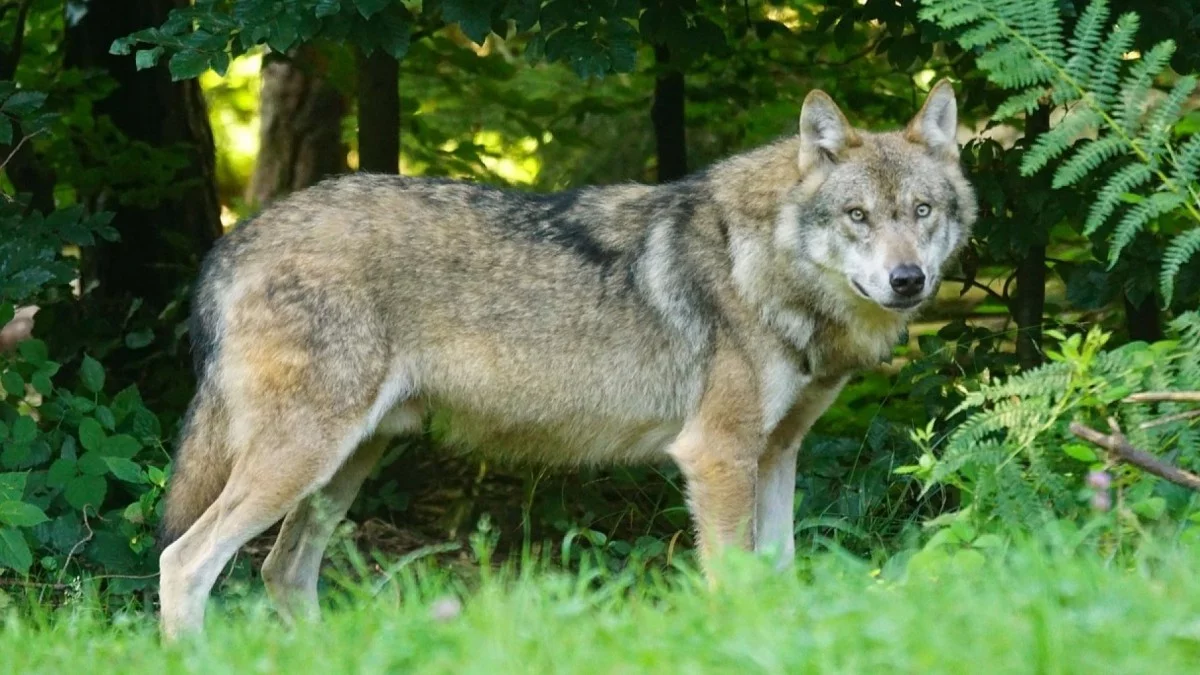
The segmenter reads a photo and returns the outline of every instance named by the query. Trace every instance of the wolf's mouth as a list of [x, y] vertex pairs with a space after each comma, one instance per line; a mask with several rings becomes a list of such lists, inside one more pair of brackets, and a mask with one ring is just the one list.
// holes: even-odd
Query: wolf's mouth
[[890, 303], [881, 303], [885, 308], [903, 310], [915, 308], [923, 302], [924, 298], [918, 298], [910, 301]]
[[853, 288], [865, 299], [872, 301], [885, 308], [893, 310], [905, 310], [912, 309], [923, 303], [926, 297], [920, 297], [909, 300], [898, 301], [889, 303], [881, 302], [872, 297], [856, 280], [850, 279]]

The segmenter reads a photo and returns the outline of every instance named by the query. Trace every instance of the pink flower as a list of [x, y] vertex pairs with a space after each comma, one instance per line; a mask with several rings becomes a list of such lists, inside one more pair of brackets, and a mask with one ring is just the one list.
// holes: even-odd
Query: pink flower
[[1110, 474], [1104, 471], [1094, 470], [1088, 473], [1086, 481], [1088, 486], [1095, 490], [1107, 490], [1111, 485], [1112, 480]]

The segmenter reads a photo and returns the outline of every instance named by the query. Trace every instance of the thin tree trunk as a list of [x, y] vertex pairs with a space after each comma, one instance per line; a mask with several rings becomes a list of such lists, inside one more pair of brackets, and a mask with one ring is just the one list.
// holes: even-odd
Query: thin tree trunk
[[369, 56], [357, 53], [358, 99], [358, 136], [359, 170], [371, 172], [394, 174], [399, 173], [399, 131], [400, 113], [399, 90], [399, 64], [392, 56], [377, 50]]
[[654, 48], [659, 73], [656, 78], [654, 99], [651, 112], [656, 141], [658, 183], [662, 183], [684, 177], [687, 173], [684, 76], [682, 71], [670, 68], [670, 55], [667, 46], [659, 45]]
[[[54, 210], [53, 192], [55, 179], [52, 171], [36, 158], [31, 143], [20, 143], [25, 135], [20, 128], [14, 127], [12, 143], [8, 145], [0, 145], [0, 158], [5, 158], [6, 163], [2, 170], [6, 173], [17, 192], [30, 195], [29, 208], [47, 214]], [[0, 8], [0, 16], [5, 16], [7, 12], [16, 9], [11, 36], [6, 51], [0, 52], [0, 80], [14, 80], [24, 51], [24, 32], [32, 0], [24, 0], [18, 4]]]
[[66, 64], [71, 67], [100, 68], [116, 81], [117, 89], [95, 105], [95, 114], [108, 117], [129, 140], [143, 142], [153, 147], [187, 154], [186, 163], [171, 180], [177, 191], [149, 206], [128, 204], [111, 191], [91, 196], [93, 204], [116, 213], [113, 224], [121, 236], [120, 242], [100, 245], [90, 252], [94, 261], [90, 268], [99, 284], [96, 293], [99, 298], [124, 301], [140, 296], [151, 307], [161, 307], [174, 298], [177, 290], [195, 275], [201, 257], [222, 232], [215, 182], [215, 163], [213, 139], [201, 90], [197, 81], [172, 82], [165, 63], [153, 69], [136, 71], [133, 57], [109, 54], [113, 40], [149, 26], [161, 25], [171, 8], [191, 6], [187, 0], [91, 0], [79, 21], [66, 29]]
[[[1042, 362], [1042, 324], [1045, 302], [1046, 268], [1046, 244], [1040, 243], [1028, 247], [1018, 263], [1016, 271], [1016, 294], [1012, 302], [1012, 313], [1017, 324], [1016, 350], [1019, 365], [1024, 369], [1034, 368]], [[1027, 118], [1025, 137], [1027, 147], [1031, 146], [1039, 135], [1049, 130], [1050, 107], [1043, 105]]]
[[311, 185], [328, 176], [347, 171], [346, 150], [341, 137], [341, 122], [347, 108], [345, 96], [325, 78], [326, 65], [317, 49], [304, 45], [287, 56], [272, 53], [263, 60], [260, 100], [260, 147], [253, 175], [245, 196], [252, 205], [261, 206], [280, 196]]
[[1164, 336], [1161, 323], [1159, 310], [1153, 295], [1144, 298], [1140, 305], [1135, 305], [1127, 295], [1123, 296], [1127, 331], [1130, 339], [1150, 342], [1162, 340]]

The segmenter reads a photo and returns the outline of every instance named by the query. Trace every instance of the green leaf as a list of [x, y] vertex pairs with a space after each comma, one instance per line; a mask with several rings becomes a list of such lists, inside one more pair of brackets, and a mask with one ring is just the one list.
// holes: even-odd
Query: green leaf
[[135, 55], [136, 70], [142, 70], [151, 68], [157, 65], [159, 59], [165, 50], [161, 46], [157, 46], [151, 49], [138, 50]]
[[365, 19], [369, 19], [375, 14], [387, 7], [391, 0], [353, 0], [355, 6], [358, 10], [361, 16]]
[[147, 470], [147, 475], [151, 483], [159, 487], [165, 487], [166, 483], [166, 476], [162, 469], [151, 465]]
[[18, 350], [22, 357], [32, 365], [39, 366], [45, 363], [48, 359], [48, 351], [44, 342], [38, 339], [29, 339], [22, 342], [18, 345]]
[[31, 379], [31, 383], [35, 390], [43, 396], [50, 396], [53, 392], [53, 384], [49, 376], [44, 372], [39, 371], [34, 374]]
[[119, 457], [105, 457], [104, 460], [110, 472], [118, 479], [126, 482], [139, 484], [147, 482], [146, 476], [139, 465], [131, 460]]
[[132, 350], [141, 349], [151, 344], [154, 339], [154, 332], [148, 329], [143, 329], [127, 333], [124, 339], [126, 347]]
[[25, 472], [12, 472], [8, 473], [0, 473], [0, 501], [16, 500], [20, 500], [24, 493], [28, 474]]
[[89, 451], [80, 457], [77, 463], [77, 468], [79, 472], [86, 475], [96, 476], [105, 475], [108, 471], [108, 467], [105, 461], [105, 457], [100, 451]]
[[208, 70], [209, 64], [209, 58], [205, 53], [189, 49], [175, 53], [171, 58], [168, 65], [173, 81], [179, 81], [198, 77]]
[[1069, 443], [1063, 447], [1064, 453], [1073, 458], [1083, 462], [1090, 463], [1097, 461], [1098, 458], [1095, 452], [1090, 446], [1080, 443]]
[[72, 458], [61, 458], [52, 463], [47, 473], [46, 483], [49, 488], [64, 488], [68, 482], [78, 474], [77, 461]]
[[37, 436], [37, 429], [36, 422], [30, 417], [26, 416], [22, 416], [14, 420], [11, 427], [11, 441], [16, 444], [27, 444], [32, 442]]
[[1136, 503], [1131, 506], [1132, 511], [1143, 518], [1149, 520], [1157, 520], [1163, 516], [1166, 508], [1166, 500], [1161, 497], [1150, 497]]
[[116, 420], [112, 411], [106, 406], [97, 406], [94, 412], [94, 415], [97, 421], [106, 429], [110, 431], [114, 430], [116, 425]]
[[333, 16], [339, 13], [341, 9], [341, 0], [318, 0], [315, 7], [315, 16], [321, 18]]
[[101, 448], [102, 454], [108, 457], [119, 457], [128, 459], [136, 455], [142, 446], [134, 437], [126, 434], [119, 434], [105, 439]]
[[87, 389], [95, 393], [100, 393], [103, 389], [105, 378], [103, 366], [96, 360], [90, 356], [85, 355], [80, 370], [81, 381]]
[[24, 388], [24, 381], [20, 374], [14, 370], [9, 369], [0, 375], [0, 385], [9, 396], [23, 397], [25, 393]]
[[7, 567], [14, 570], [23, 575], [27, 574], [32, 562], [32, 554], [22, 533], [18, 530], [10, 528], [0, 528], [0, 567]]
[[82, 420], [79, 426], [79, 438], [84, 449], [96, 451], [100, 450], [105, 440], [105, 434], [99, 422], [94, 419], [89, 417]]
[[44, 512], [39, 508], [31, 504], [15, 500], [0, 501], [0, 523], [18, 527], [31, 527], [48, 520]]
[[98, 510], [102, 504], [107, 491], [107, 481], [102, 476], [86, 475], [81, 475], [69, 480], [64, 493], [65, 500], [73, 507], [77, 509], [83, 509], [90, 506], [94, 510]]
[[[13, 138], [13, 127], [11, 122], [8, 117], [0, 116], [0, 145], [11, 145]], [[1, 325], [8, 322], [4, 321], [0, 324]]]
[[442, 5], [443, 18], [448, 23], [458, 23], [464, 34], [475, 43], [482, 44], [491, 30], [491, 12], [495, 4], [495, 0], [443, 0]]
[[0, 108], [0, 110], [16, 117], [22, 117], [28, 115], [41, 107], [47, 98], [47, 94], [42, 92], [26, 91], [18, 91], [6, 100]]

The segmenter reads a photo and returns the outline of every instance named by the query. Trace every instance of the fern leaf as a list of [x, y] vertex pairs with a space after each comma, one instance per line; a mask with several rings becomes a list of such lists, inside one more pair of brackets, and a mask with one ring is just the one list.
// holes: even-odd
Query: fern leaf
[[1052, 160], [1063, 154], [1078, 138], [1096, 125], [1100, 120], [1099, 114], [1093, 109], [1080, 106], [1070, 113], [1051, 130], [1039, 136], [1031, 148], [1027, 151], [1022, 159], [1020, 170], [1023, 176], [1030, 176], [1043, 168]]
[[1169, 306], [1173, 299], [1175, 278], [1186, 263], [1200, 251], [1200, 227], [1195, 227], [1175, 236], [1171, 241], [1163, 255], [1163, 261], [1160, 276], [1160, 285], [1165, 301]]
[[1006, 120], [1020, 113], [1030, 114], [1037, 108], [1043, 97], [1047, 95], [1047, 89], [1043, 87], [1033, 87], [1012, 96], [999, 105], [991, 118], [996, 121]]
[[1151, 168], [1141, 163], [1135, 163], [1122, 168], [1111, 176], [1099, 193], [1089, 212], [1083, 232], [1084, 235], [1089, 236], [1102, 226], [1113, 213], [1121, 201], [1124, 195], [1132, 192], [1152, 179], [1154, 174]]
[[1196, 88], [1197, 84], [1196, 78], [1192, 76], [1186, 76], [1179, 79], [1172, 88], [1166, 99], [1156, 106], [1147, 123], [1147, 142], [1144, 150], [1154, 158], [1162, 153], [1170, 138], [1174, 125], [1180, 117], [1183, 106]]
[[1094, 71], [1090, 77], [1076, 83], [1076, 85], [1090, 91], [1097, 106], [1104, 110], [1112, 109], [1117, 100], [1120, 71], [1123, 63], [1123, 56], [1131, 50], [1140, 22], [1137, 14], [1130, 12], [1119, 17], [1108, 38], [1103, 44], [1097, 57]]
[[1052, 187], [1057, 189], [1073, 185], [1097, 169], [1100, 165], [1125, 151], [1128, 146], [1124, 139], [1118, 136], [1111, 135], [1103, 138], [1087, 142], [1081, 147], [1065, 162], [1058, 168], [1054, 176]]
[[1065, 69], [1068, 76], [1078, 82], [1084, 81], [1091, 72], [1103, 38], [1103, 32], [1110, 13], [1106, 2], [1100, 1], [1090, 3], [1077, 22], [1069, 50], [1071, 54]]
[[1140, 125], [1149, 91], [1153, 85], [1153, 78], [1166, 68], [1175, 50], [1173, 41], [1167, 40], [1157, 44], [1145, 53], [1134, 65], [1122, 84], [1120, 101], [1114, 113], [1115, 120], [1122, 131], [1128, 135], [1135, 135]]
[[1174, 170], [1171, 176], [1172, 183], [1181, 189], [1185, 189], [1200, 177], [1200, 133], [1192, 136], [1177, 150]]
[[1117, 226], [1113, 234], [1111, 247], [1109, 253], [1109, 269], [1114, 267], [1121, 253], [1145, 227], [1152, 220], [1182, 205], [1185, 200], [1184, 196], [1175, 192], [1158, 192], [1149, 196], [1128, 211]]

